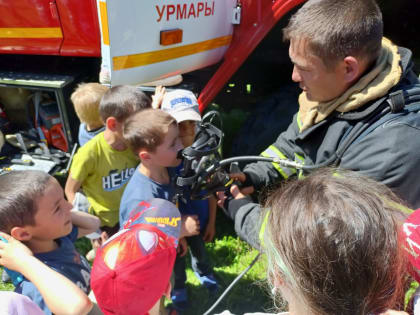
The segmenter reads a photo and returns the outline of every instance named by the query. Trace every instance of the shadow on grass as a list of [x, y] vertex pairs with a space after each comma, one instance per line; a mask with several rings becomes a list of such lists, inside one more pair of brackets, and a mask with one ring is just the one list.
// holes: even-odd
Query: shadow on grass
[[218, 209], [217, 211], [216, 224], [216, 238], [222, 238], [225, 236], [236, 236], [236, 233], [234, 229], [234, 222], [226, 215], [225, 214], [222, 209]]
[[[207, 252], [212, 265], [214, 266], [214, 272], [219, 284], [219, 290], [214, 295], [210, 295], [206, 288], [201, 286], [191, 269], [190, 259], [187, 259], [187, 281], [186, 285], [188, 293], [190, 307], [181, 315], [195, 315], [204, 314], [216, 301], [237, 276], [248, 266], [258, 253], [247, 244], [239, 239], [234, 230], [233, 223], [220, 209], [217, 214], [216, 225], [216, 235], [214, 241], [206, 244]], [[260, 312], [273, 310], [273, 302], [268, 291], [268, 287], [264, 281], [266, 273], [266, 260], [263, 256], [234, 286], [211, 314], [217, 314], [223, 312], [223, 310], [229, 310], [233, 314], [241, 315], [247, 312]]]
[[[272, 309], [273, 304], [268, 292], [267, 287], [263, 282], [249, 279], [245, 275], [231, 290], [214, 310], [210, 314], [217, 314], [227, 310], [234, 314], [243, 314], [246, 312], [260, 312]], [[215, 274], [218, 280], [219, 280], [220, 288], [214, 295], [210, 295], [206, 288], [198, 284], [187, 283], [187, 288], [190, 306], [182, 315], [194, 315], [203, 314], [208, 310], [235, 278], [237, 274], [232, 274], [221, 271], [216, 271]]]

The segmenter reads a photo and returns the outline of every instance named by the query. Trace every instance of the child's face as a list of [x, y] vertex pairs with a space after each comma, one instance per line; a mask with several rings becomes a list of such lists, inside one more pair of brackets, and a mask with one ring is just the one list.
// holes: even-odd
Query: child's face
[[159, 145], [153, 153], [150, 153], [152, 161], [156, 164], [165, 167], [174, 167], [180, 165], [181, 160], [176, 158], [179, 150], [183, 149], [183, 146], [179, 137], [179, 133], [178, 128], [176, 124], [169, 125], [168, 133], [165, 135], [163, 143]]
[[178, 126], [179, 132], [179, 136], [184, 147], [188, 147], [192, 145], [194, 140], [196, 129], [196, 122], [192, 120], [187, 120], [179, 123]]
[[37, 207], [38, 209], [35, 215], [35, 226], [26, 226], [31, 231], [32, 239], [45, 241], [52, 240], [68, 235], [72, 229], [72, 223], [70, 210], [72, 209], [72, 205], [65, 199], [63, 190], [55, 178], [51, 178], [42, 196], [37, 199]]

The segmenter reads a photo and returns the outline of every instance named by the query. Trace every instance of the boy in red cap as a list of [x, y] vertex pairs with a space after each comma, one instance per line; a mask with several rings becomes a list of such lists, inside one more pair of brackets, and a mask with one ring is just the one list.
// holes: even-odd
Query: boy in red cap
[[140, 201], [130, 217], [120, 231], [104, 243], [98, 252], [92, 268], [91, 283], [98, 304], [105, 315], [112, 314], [137, 315], [158, 314], [160, 298], [164, 295], [169, 295], [171, 286], [169, 282], [176, 256], [176, 250], [181, 227], [181, 216], [175, 205], [167, 200], [155, 198], [148, 201]]

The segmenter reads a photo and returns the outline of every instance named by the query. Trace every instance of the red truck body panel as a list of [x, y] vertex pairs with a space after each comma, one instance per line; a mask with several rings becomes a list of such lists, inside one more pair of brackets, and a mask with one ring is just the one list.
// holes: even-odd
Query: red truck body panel
[[[101, 57], [100, 31], [96, 4], [95, 0], [5, 0], [0, 3], [0, 54], [29, 54]], [[221, 65], [202, 91], [199, 98], [200, 107], [202, 111], [216, 95], [281, 17], [305, 0], [274, 0], [270, 1], [252, 0], [237, 0], [242, 7], [241, 23], [235, 27], [232, 42], [225, 55]]]
[[[283, 0], [271, 1], [249, 0], [247, 1], [242, 1], [242, 11], [241, 24], [236, 26], [231, 44], [224, 56], [224, 61], [203, 89], [199, 97], [200, 111], [203, 111], [214, 98], [227, 82], [243, 63], [260, 42], [281, 18], [288, 12], [306, 0]], [[281, 41], [280, 37], [278, 40]]]
[[10, 54], [50, 54], [54, 55], [59, 54], [59, 50], [63, 39], [62, 36], [60, 21], [58, 16], [53, 16], [49, 0], [11, 0], [0, 2], [0, 52]]
[[59, 0], [55, 1], [45, 0], [8, 0], [0, 2], [0, 53], [7, 54], [59, 55], [68, 56], [93, 56], [100, 57], [100, 33], [95, 0], [76, 1], [72, 0]]
[[64, 39], [60, 51], [60, 55], [67, 56], [86, 56], [101, 57], [101, 44], [100, 31], [97, 11], [96, 2], [95, 0], [84, 0], [80, 1], [70, 0], [58, 0], [56, 2], [64, 35]]

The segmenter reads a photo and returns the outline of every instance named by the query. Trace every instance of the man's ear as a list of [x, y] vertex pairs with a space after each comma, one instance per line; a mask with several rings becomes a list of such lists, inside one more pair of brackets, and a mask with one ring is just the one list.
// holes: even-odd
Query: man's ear
[[111, 131], [115, 131], [117, 127], [117, 119], [114, 117], [108, 117], [106, 120], [105, 124], [107, 129], [110, 129]]
[[357, 58], [352, 56], [348, 56], [344, 58], [343, 63], [344, 78], [347, 83], [352, 83], [358, 79], [362, 73], [363, 66], [361, 62], [362, 61]]
[[16, 239], [20, 241], [28, 241], [32, 238], [32, 234], [31, 234], [26, 227], [13, 227], [10, 232], [10, 235]]

